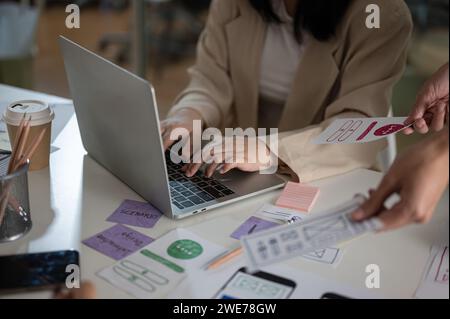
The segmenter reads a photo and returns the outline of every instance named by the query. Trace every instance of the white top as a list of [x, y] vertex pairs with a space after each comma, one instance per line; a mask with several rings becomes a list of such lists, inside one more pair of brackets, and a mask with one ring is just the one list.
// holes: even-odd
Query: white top
[[37, 126], [46, 124], [50, 122], [54, 119], [55, 114], [51, 107], [47, 103], [43, 101], [31, 100], [22, 100], [15, 102], [7, 107], [3, 115], [3, 120], [8, 124], [14, 126], [19, 126], [25, 114], [30, 121], [31, 126]]
[[275, 11], [281, 19], [282, 24], [272, 23], [268, 25], [264, 48], [262, 54], [259, 88], [260, 95], [271, 100], [285, 103], [289, 95], [302, 56], [304, 51], [304, 45], [299, 43], [295, 37], [293, 25], [293, 18], [288, 14], [283, 0], [272, 0]]

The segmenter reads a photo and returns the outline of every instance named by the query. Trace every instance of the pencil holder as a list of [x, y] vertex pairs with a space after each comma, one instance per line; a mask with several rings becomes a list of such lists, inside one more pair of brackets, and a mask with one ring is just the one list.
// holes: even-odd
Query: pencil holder
[[28, 182], [28, 175], [29, 164], [27, 163], [11, 174], [6, 174], [6, 169], [3, 168], [8, 165], [0, 165], [0, 243], [9, 242], [19, 239], [28, 233], [33, 225], [30, 216], [29, 205]]

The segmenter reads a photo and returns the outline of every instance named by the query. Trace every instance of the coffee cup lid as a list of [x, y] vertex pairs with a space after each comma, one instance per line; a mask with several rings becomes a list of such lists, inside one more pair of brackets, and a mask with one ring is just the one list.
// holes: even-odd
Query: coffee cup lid
[[3, 115], [4, 120], [8, 125], [18, 126], [25, 115], [26, 115], [26, 119], [30, 119], [30, 126], [37, 126], [46, 124], [50, 122], [54, 119], [54, 112], [51, 108], [46, 102], [34, 100], [24, 100], [22, 101], [18, 101], [13, 103], [7, 107]]

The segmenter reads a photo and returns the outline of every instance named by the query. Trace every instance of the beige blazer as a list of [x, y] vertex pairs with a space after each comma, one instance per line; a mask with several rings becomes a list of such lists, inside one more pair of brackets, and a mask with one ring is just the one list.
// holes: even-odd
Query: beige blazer
[[[393, 85], [400, 79], [404, 69], [407, 48], [412, 28], [412, 23], [409, 11], [403, 0], [354, 0], [346, 14], [334, 37], [326, 42], [319, 42], [312, 38], [308, 42], [278, 128], [280, 132], [278, 156], [305, 182], [344, 173], [357, 168], [374, 168], [378, 152], [385, 146], [385, 141], [361, 145], [314, 145], [309, 142], [338, 117], [387, 116], [390, 106]], [[190, 83], [177, 99], [169, 115], [183, 108], [191, 108], [200, 112], [207, 126], [226, 127], [257, 128], [258, 100], [259, 95], [258, 88], [261, 58], [267, 26], [258, 13], [252, 8], [247, 0], [213, 0], [206, 27], [199, 40], [196, 64], [189, 70]], [[373, 3], [378, 4], [381, 10], [381, 29], [369, 29], [365, 26], [367, 15], [366, 6]]]

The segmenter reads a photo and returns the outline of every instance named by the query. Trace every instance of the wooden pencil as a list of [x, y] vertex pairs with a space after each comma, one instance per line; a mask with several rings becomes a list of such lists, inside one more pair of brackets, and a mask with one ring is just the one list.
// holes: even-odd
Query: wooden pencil
[[215, 260], [206, 267], [206, 270], [210, 270], [215, 269], [228, 262], [229, 261], [242, 254], [243, 250], [242, 246], [237, 248], [224, 255], [216, 260]]
[[[7, 174], [12, 174], [26, 164], [28, 160], [32, 158], [39, 145], [42, 141], [47, 130], [46, 128], [41, 131], [39, 135], [34, 138], [27, 148], [26, 146], [30, 130], [30, 120], [25, 120], [26, 115], [25, 114], [19, 125], [13, 145]], [[16, 198], [11, 197], [10, 190], [12, 186], [11, 181], [7, 181], [2, 187], [2, 193], [0, 197], [0, 225], [2, 224], [8, 203], [19, 213], [21, 209], [20, 205]]]

